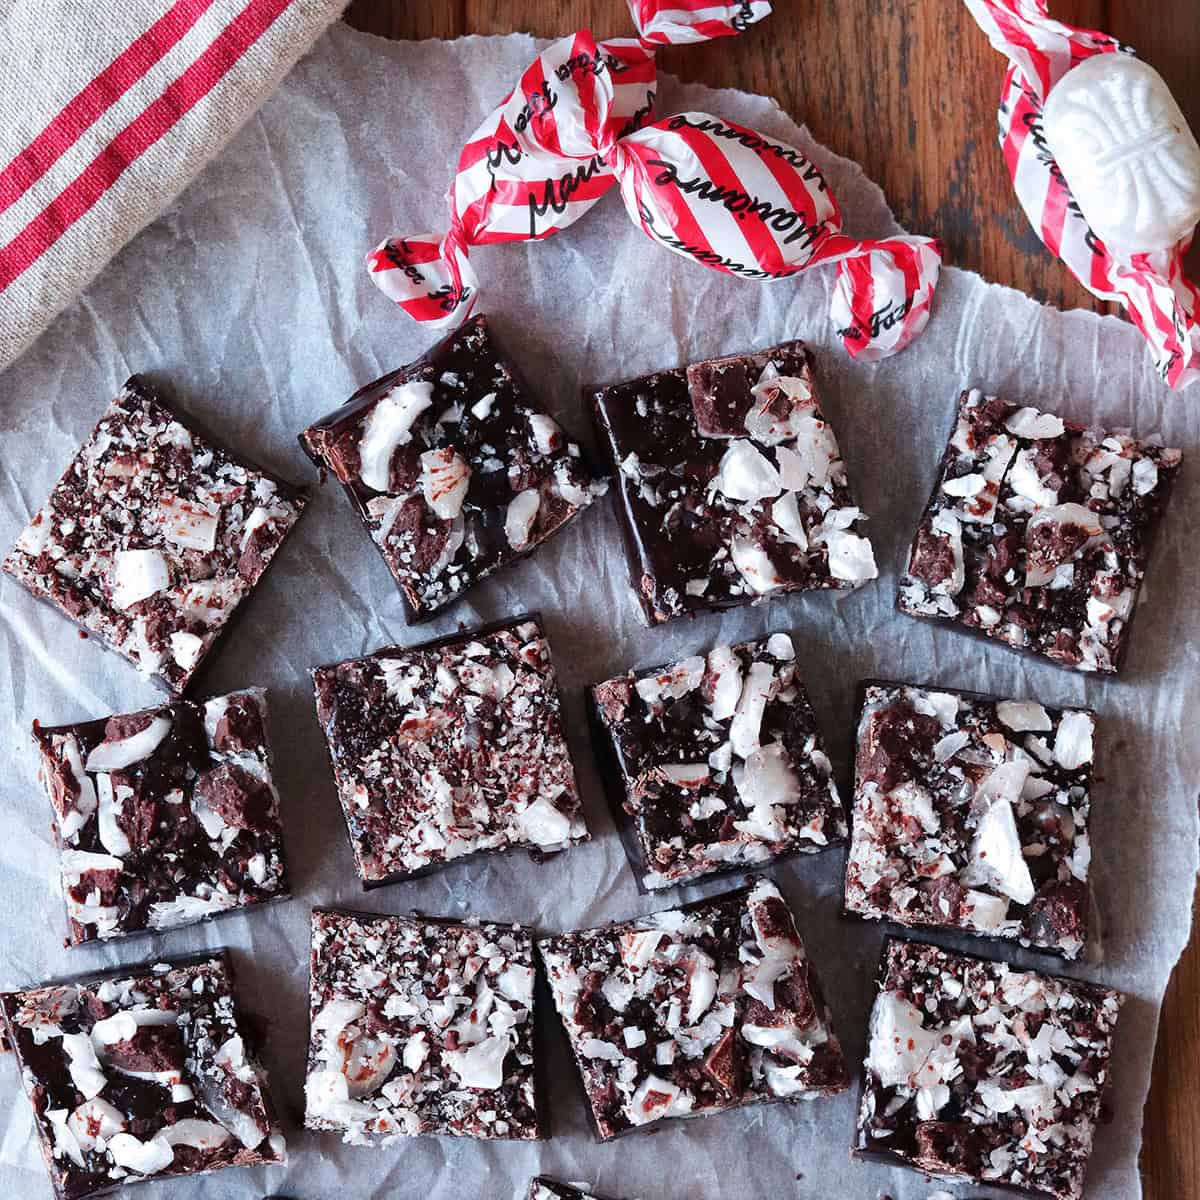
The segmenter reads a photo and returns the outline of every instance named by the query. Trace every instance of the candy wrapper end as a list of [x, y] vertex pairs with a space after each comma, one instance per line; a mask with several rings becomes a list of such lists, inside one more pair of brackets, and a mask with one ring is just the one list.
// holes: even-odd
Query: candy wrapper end
[[392, 238], [383, 242], [367, 255], [366, 262], [371, 279], [387, 297], [399, 305], [409, 316], [433, 329], [456, 327], [470, 316], [478, 295], [478, 280], [464, 252], [433, 235], [419, 235], [411, 237]]

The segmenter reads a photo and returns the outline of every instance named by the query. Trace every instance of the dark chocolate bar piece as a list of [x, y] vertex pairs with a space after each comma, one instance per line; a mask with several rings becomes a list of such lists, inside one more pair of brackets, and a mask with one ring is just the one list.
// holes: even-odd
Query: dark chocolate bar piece
[[1047, 413], [974, 390], [964, 391], [935, 487], [918, 528], [899, 587], [898, 607], [908, 614], [950, 620], [991, 638], [1082, 671], [1116, 673], [1125, 654], [1130, 623], [1145, 573], [1151, 537], [1163, 515], [1181, 459], [1180, 451], [1137, 441], [1126, 434], [1084, 428]]
[[153, 709], [57, 727], [35, 726], [34, 734], [41, 756], [41, 775], [54, 811], [71, 944], [113, 938], [141, 930], [164, 930], [288, 895], [277, 794], [266, 732], [266, 697], [262, 689], [248, 689], [200, 702], [178, 701]]
[[406, 877], [472, 854], [520, 846], [545, 854], [588, 839], [564, 728], [549, 647], [537, 618], [529, 616], [414, 647], [382, 649], [366, 657], [315, 669], [313, 673], [318, 717], [324, 732], [361, 880], [368, 886]]
[[797, 670], [791, 637], [778, 632], [760, 641], [718, 647], [667, 666], [623, 675], [592, 687], [589, 694], [614, 808], [628, 818], [637, 848], [636, 868], [647, 890], [679, 885], [718, 872], [763, 863], [793, 852], [815, 852], [846, 840], [846, 818], [817, 724]]
[[517, 926], [381, 916], [318, 909], [313, 911], [310, 992], [310, 1040], [305, 1088], [307, 1129], [340, 1131], [348, 1144], [386, 1144], [398, 1138], [429, 1134], [491, 1139], [535, 1139], [541, 1135], [535, 1100], [533, 940], [528, 932]]
[[299, 435], [307, 454], [341, 483], [403, 593], [411, 620], [426, 619], [500, 568], [528, 554], [573, 519], [607, 489], [518, 374], [497, 343], [484, 316], [476, 316], [440, 342], [418, 360], [362, 388], [345, 405]]
[[597, 929], [567, 933], [538, 943], [554, 999], [580, 1070], [596, 1128], [602, 1140], [667, 1118], [700, 1116], [759, 1102], [791, 1102], [836, 1093], [850, 1086], [845, 1061], [816, 977], [788, 908], [774, 884], [761, 879], [749, 887], [680, 908]]
[[880, 971], [880, 988], [871, 1017], [855, 1148], [861, 1155], [882, 1155], [940, 1178], [1010, 1186], [1030, 1195], [1065, 1200], [1079, 1200], [1110, 1075], [1114, 1033], [1123, 997], [1116, 990], [1081, 981], [1023, 971], [1002, 962], [980, 959], [921, 943], [892, 939], [885, 946]]
[[183, 691], [296, 522], [306, 502], [304, 493], [208, 440], [171, 410], [144, 379], [134, 376], [111, 405], [4, 562], [2, 568], [36, 596], [48, 602], [176, 693]]
[[850, 589], [876, 577], [873, 551], [862, 531], [865, 518], [854, 502], [833, 431], [820, 410], [812, 374], [810, 352], [798, 341], [754, 354], [704, 362], [588, 391], [596, 428], [616, 470], [618, 511], [624, 529], [632, 587], [647, 621], [654, 625], [685, 613], [733, 607], [778, 594], [815, 589]]
[[121, 970], [96, 979], [39, 987], [0, 995], [0, 1006], [34, 1111], [34, 1122], [57, 1200], [78, 1200], [108, 1194], [142, 1180], [195, 1175], [227, 1167], [283, 1163], [287, 1154], [263, 1073], [248, 1049], [232, 988], [232, 971], [225, 955]]
[[1096, 717], [1089, 709], [1054, 709], [1029, 700], [1007, 700], [952, 690], [872, 681], [865, 684], [858, 726], [851, 843], [847, 861], [844, 905], [849, 913], [912, 927], [959, 929], [1076, 959], [1088, 939], [1091, 791]]

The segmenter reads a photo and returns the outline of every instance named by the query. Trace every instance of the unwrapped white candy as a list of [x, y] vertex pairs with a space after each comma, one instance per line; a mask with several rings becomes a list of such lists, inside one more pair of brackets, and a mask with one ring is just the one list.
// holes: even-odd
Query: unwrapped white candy
[[1085, 220], [1111, 251], [1130, 254], [1167, 250], [1189, 234], [1200, 219], [1200, 149], [1165, 81], [1150, 65], [1125, 53], [1095, 54], [1067, 72], [1051, 90], [1044, 106], [1044, 135]]

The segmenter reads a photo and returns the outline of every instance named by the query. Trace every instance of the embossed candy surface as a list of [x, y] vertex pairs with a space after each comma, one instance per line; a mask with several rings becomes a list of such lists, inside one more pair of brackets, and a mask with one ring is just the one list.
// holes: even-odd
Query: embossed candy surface
[[1051, 91], [1044, 108], [1045, 136], [1091, 229], [1113, 250], [1136, 253], [1167, 249], [1188, 235], [1200, 219], [1200, 147], [1162, 76], [1148, 64], [1125, 54], [1097, 55], [1067, 73]]

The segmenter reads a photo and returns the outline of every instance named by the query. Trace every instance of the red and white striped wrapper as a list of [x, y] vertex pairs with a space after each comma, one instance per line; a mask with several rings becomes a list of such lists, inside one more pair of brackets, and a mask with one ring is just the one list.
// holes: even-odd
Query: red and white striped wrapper
[[346, 0], [43, 0], [1, 6], [0, 31], [4, 68], [0, 75], [0, 367], [13, 360], [133, 235], [161, 212], [273, 91], [288, 70], [341, 11]]
[[541, 239], [566, 229], [616, 186], [634, 223], [661, 245], [702, 265], [748, 279], [773, 282], [822, 263], [837, 263], [832, 315], [844, 347], [852, 356], [871, 362], [902, 350], [926, 325], [942, 256], [936, 240], [914, 236], [862, 242], [842, 235], [840, 209], [819, 170], [800, 150], [750, 129], [703, 113], [683, 113], [650, 123], [656, 80], [653, 46], [733, 34], [770, 12], [765, 1], [710, 5], [697, 0], [629, 0], [641, 39], [597, 42], [588, 30], [559, 40], [541, 52], [506, 99], [482, 123], [463, 150], [450, 192], [451, 224], [444, 238], [433, 234], [390, 238], [369, 254], [368, 265], [373, 281], [413, 318], [436, 327], [456, 325], [468, 316], [479, 295], [479, 282], [468, 260], [472, 245]]
[[1184, 275], [1183, 259], [1192, 241], [1191, 234], [1167, 250], [1133, 255], [1112, 252], [1087, 224], [1044, 138], [1042, 107], [1052, 88], [1075, 65], [1098, 54], [1130, 52], [1115, 39], [1100, 32], [1072, 27], [1049, 17], [1047, 0], [965, 0], [968, 8], [995, 47], [1011, 61], [1002, 89], [999, 112], [999, 140], [1018, 199], [1039, 237], [1089, 292], [1102, 299], [1123, 304], [1150, 346], [1158, 374], [1171, 388], [1182, 388], [1200, 379], [1200, 289]]

